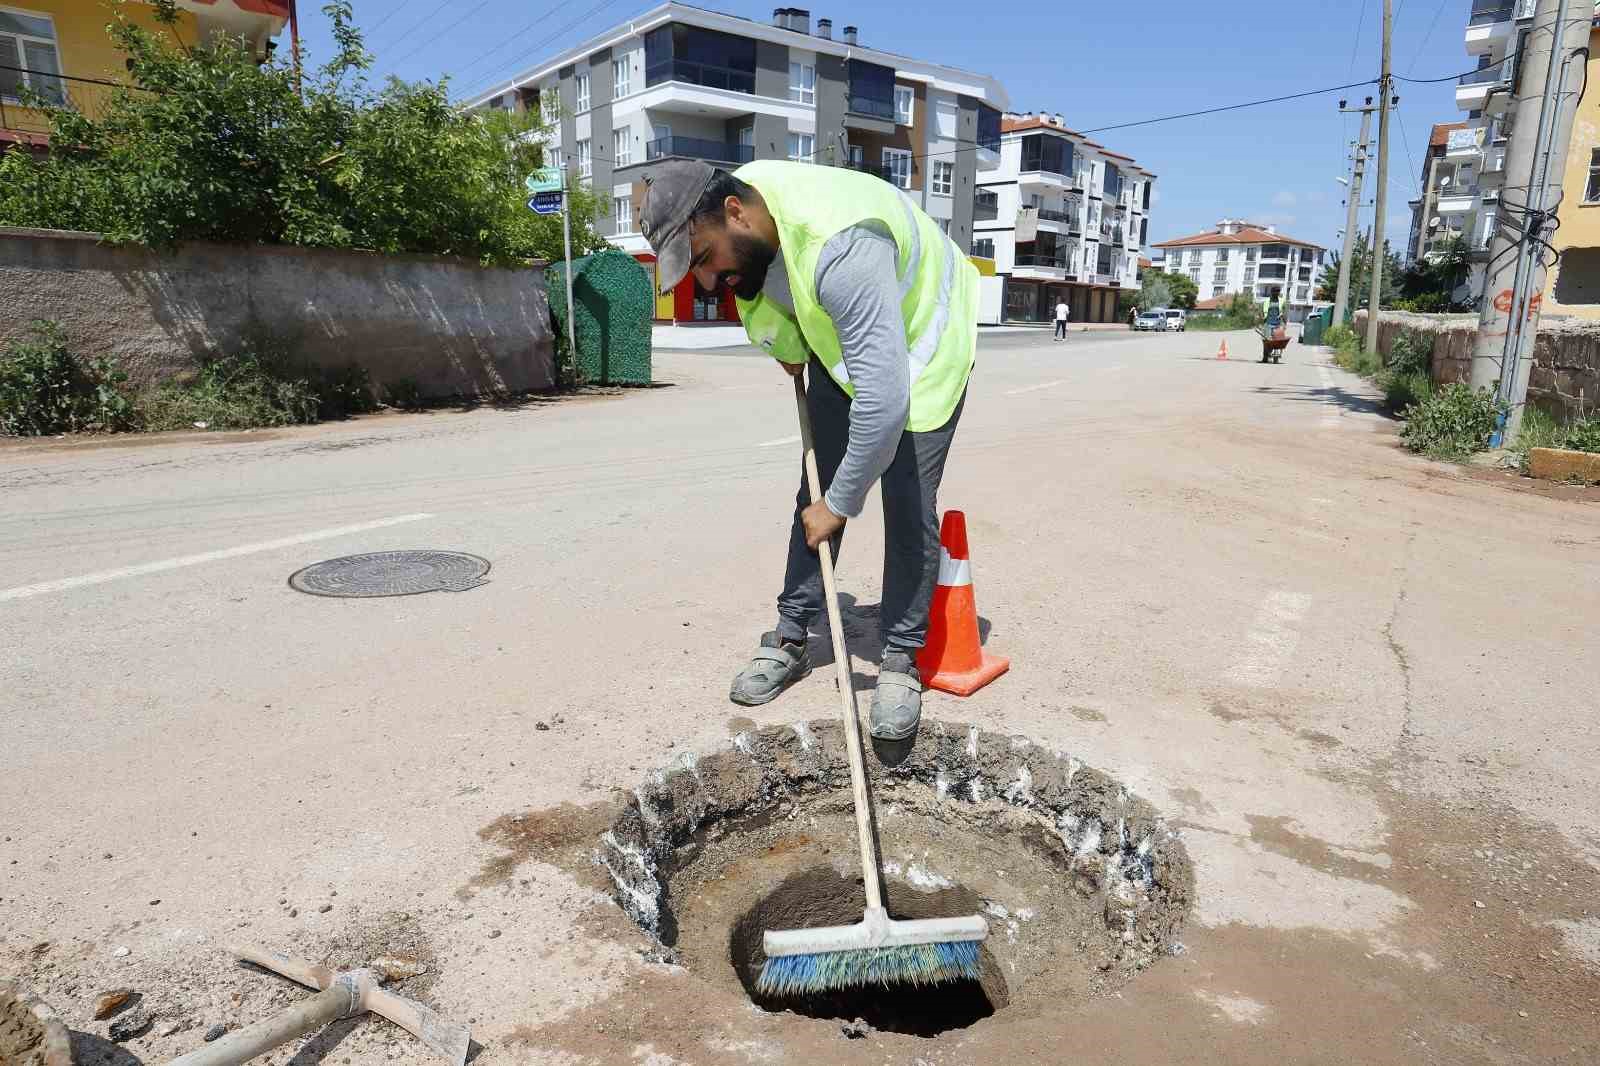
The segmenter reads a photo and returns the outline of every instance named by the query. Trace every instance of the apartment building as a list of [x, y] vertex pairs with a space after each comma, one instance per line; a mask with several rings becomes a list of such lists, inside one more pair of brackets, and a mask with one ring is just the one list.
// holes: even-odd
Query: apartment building
[[[109, 16], [104, 0], [5, 0], [0, 7], [0, 151], [13, 144], [41, 152], [49, 148], [49, 116], [23, 102], [36, 96], [51, 105], [71, 107], [93, 118], [127, 76], [126, 56], [115, 48], [105, 29]], [[245, 37], [263, 58], [290, 17], [289, 0], [178, 0], [180, 16], [176, 29], [180, 39], [189, 44], [219, 34]], [[147, 29], [158, 29], [150, 5], [135, 1], [125, 5], [124, 16]]]
[[1472, 0], [1464, 37], [1465, 52], [1477, 59], [1478, 69], [1459, 78], [1454, 97], [1458, 108], [1466, 113], [1466, 122], [1450, 132], [1437, 176], [1438, 194], [1423, 224], [1421, 241], [1438, 240], [1438, 234], [1462, 236], [1470, 242], [1471, 260], [1463, 296], [1481, 295], [1488, 250], [1498, 224], [1500, 190], [1504, 180], [1504, 163], [1511, 127], [1510, 106], [1518, 79], [1517, 54], [1530, 29], [1536, 0]]
[[1260, 301], [1270, 299], [1275, 293], [1284, 301], [1292, 321], [1302, 321], [1313, 304], [1315, 287], [1324, 252], [1323, 247], [1279, 233], [1274, 225], [1259, 225], [1241, 219], [1223, 219], [1210, 231], [1158, 243], [1155, 247], [1165, 251], [1166, 272], [1186, 274], [1198, 287], [1197, 302], [1213, 301], [1232, 294], [1245, 293]]
[[1562, 175], [1561, 224], [1551, 239], [1560, 257], [1547, 274], [1542, 313], [1600, 319], [1600, 129], [1586, 116], [1593, 116], [1600, 107], [1600, 30], [1591, 22], [1584, 92], [1578, 103], [1579, 120], [1574, 123]]
[[1413, 214], [1403, 259], [1407, 264], [1427, 259], [1446, 243], [1457, 238], [1472, 240], [1472, 234], [1463, 217], [1458, 215], [1444, 216], [1438, 210], [1439, 200], [1450, 193], [1460, 179], [1455, 162], [1446, 158], [1452, 147], [1459, 152], [1468, 141], [1476, 145], [1484, 133], [1483, 127], [1470, 127], [1464, 122], [1436, 124], [1432, 127], [1418, 177], [1421, 196], [1408, 202]]
[[1139, 253], [1146, 243], [1154, 176], [1132, 160], [1066, 127], [1060, 114], [1007, 114], [1001, 118], [999, 166], [977, 172], [972, 256], [993, 261], [981, 282], [980, 323], [1051, 321], [1057, 301], [1067, 301], [1073, 321], [1105, 322], [1117, 320], [1118, 293], [1138, 287]]
[[[610, 199], [610, 215], [597, 223], [603, 234], [648, 265], [655, 259], [637, 230], [634, 207], [642, 198], [643, 180], [652, 167], [671, 159], [698, 159], [731, 169], [753, 159], [786, 159], [861, 169], [895, 185], [942, 225], [962, 250], [972, 244], [977, 175], [999, 165], [1004, 89], [992, 77], [894, 54], [862, 43], [856, 26], [843, 26], [836, 38], [832, 21], [795, 8], [776, 9], [769, 24], [679, 3], [666, 2], [467, 102], [471, 106], [542, 110], [551, 127], [548, 148], [557, 164]], [[657, 304], [657, 319], [675, 322], [737, 320], [731, 296], [702, 292], [691, 276]]]

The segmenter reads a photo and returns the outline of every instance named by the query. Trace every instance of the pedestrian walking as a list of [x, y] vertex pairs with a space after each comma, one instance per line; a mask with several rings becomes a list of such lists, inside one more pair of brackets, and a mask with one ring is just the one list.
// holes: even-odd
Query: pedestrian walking
[[1055, 339], [1065, 340], [1067, 331], [1067, 325], [1070, 314], [1070, 308], [1064, 297], [1058, 299], [1055, 309]]
[[938, 225], [894, 186], [859, 171], [764, 159], [730, 172], [692, 161], [665, 162], [646, 180], [640, 227], [657, 254], [661, 291], [670, 291], [690, 271], [703, 289], [731, 288], [751, 342], [774, 356], [791, 376], [810, 368], [807, 400], [824, 498], [811, 501], [803, 479], [792, 518], [785, 576], [777, 604], [777, 624], [733, 681], [729, 698], [741, 705], [764, 705], [811, 671], [806, 634], [824, 605], [818, 546], [827, 538], [837, 553], [846, 521], [861, 514], [870, 486], [880, 483], [885, 531], [881, 608], [882, 658], [870, 714], [872, 736], [895, 742], [913, 737], [920, 718], [922, 684], [915, 660], [926, 639], [930, 605], [940, 570], [941, 546], [936, 497], [975, 362], [979, 281], [977, 271]]

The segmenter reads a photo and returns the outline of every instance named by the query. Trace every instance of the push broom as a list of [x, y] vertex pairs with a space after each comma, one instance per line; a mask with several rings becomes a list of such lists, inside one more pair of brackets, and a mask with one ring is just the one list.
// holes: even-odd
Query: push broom
[[[905, 921], [892, 919], [884, 906], [869, 804], [869, 793], [851, 669], [838, 602], [830, 542], [819, 544], [825, 601], [832, 638], [850, 769], [866, 906], [861, 922], [852, 925], [764, 932], [763, 945], [767, 957], [756, 983], [761, 992], [780, 995], [806, 995], [854, 986], [908, 983], [922, 985], [979, 977], [979, 945], [989, 930], [982, 915]], [[794, 379], [804, 453], [805, 472], [811, 501], [822, 499], [804, 383], [798, 374]]]

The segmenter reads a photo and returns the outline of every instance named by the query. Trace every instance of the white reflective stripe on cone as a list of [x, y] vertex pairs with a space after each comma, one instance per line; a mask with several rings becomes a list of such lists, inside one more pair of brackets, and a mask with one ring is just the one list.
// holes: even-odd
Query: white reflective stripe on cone
[[972, 584], [970, 564], [970, 559], [953, 559], [946, 548], [941, 545], [941, 551], [938, 584], [943, 586], [952, 587], [968, 586]]

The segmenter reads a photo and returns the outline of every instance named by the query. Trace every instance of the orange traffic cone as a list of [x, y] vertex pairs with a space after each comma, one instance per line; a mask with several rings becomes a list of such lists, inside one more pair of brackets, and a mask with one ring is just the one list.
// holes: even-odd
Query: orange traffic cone
[[964, 512], [953, 510], [945, 513], [941, 530], [941, 558], [938, 582], [931, 604], [926, 644], [918, 656], [917, 665], [925, 684], [931, 688], [961, 696], [968, 696], [1008, 670], [1009, 659], [991, 655], [982, 649], [971, 576], [968, 543]]
[[1228, 359], [1226, 338], [1224, 338], [1221, 342], [1220, 348], [1216, 358], [1219, 360], [1226, 360]]

